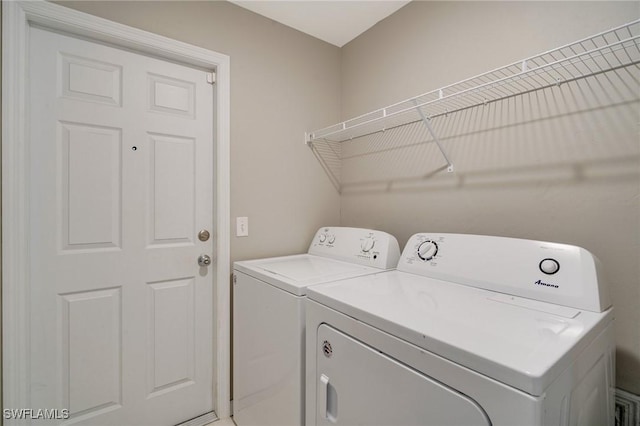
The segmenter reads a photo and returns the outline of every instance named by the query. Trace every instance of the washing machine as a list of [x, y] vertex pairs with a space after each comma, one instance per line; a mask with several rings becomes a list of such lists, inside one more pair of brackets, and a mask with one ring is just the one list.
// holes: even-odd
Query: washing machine
[[307, 333], [306, 342], [306, 425], [312, 425], [576, 425], [614, 425], [614, 316], [599, 263], [594, 256], [582, 248], [562, 244], [487, 236], [421, 233], [411, 237], [404, 249], [397, 270], [312, 287], [307, 291], [306, 312]]
[[374, 230], [340, 227], [324, 227], [317, 231], [306, 254], [234, 262], [233, 293], [233, 410], [234, 420], [239, 426], [250, 425], [301, 425], [304, 421], [304, 352], [305, 314], [303, 301], [309, 286], [348, 278], [373, 274], [396, 267], [400, 254], [398, 242], [392, 235]]

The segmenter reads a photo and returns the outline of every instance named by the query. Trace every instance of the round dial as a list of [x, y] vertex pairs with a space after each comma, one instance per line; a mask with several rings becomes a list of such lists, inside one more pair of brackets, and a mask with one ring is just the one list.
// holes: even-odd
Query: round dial
[[334, 243], [336, 238], [335, 235], [329, 235], [328, 238], [328, 242], [329, 244], [333, 244]]
[[548, 275], [552, 275], [556, 273], [560, 268], [559, 262], [554, 259], [550, 258], [546, 258], [541, 261], [539, 265], [540, 270], [544, 273]]
[[368, 252], [373, 248], [375, 244], [375, 240], [373, 238], [369, 237], [368, 237], [364, 239], [363, 239], [361, 244], [361, 248], [363, 252]]
[[426, 240], [419, 245], [417, 250], [417, 254], [420, 259], [427, 261], [432, 259], [437, 254], [438, 250], [438, 246], [434, 241]]
[[326, 238], [326, 234], [320, 234], [319, 239], [319, 240], [321, 243], [325, 242]]

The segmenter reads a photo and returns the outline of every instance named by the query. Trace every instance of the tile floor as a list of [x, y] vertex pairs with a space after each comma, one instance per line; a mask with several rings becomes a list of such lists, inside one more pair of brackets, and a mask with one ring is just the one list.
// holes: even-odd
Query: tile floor
[[235, 424], [232, 419], [233, 418], [228, 418], [224, 419], [221, 419], [214, 422], [210, 423], [204, 426], [235, 426]]

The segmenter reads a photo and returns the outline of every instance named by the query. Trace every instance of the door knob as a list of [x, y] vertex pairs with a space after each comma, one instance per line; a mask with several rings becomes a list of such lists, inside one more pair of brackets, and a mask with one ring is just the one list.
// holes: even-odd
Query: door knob
[[199, 266], [204, 267], [209, 266], [211, 263], [211, 257], [205, 254], [201, 254], [198, 258], [198, 262]]

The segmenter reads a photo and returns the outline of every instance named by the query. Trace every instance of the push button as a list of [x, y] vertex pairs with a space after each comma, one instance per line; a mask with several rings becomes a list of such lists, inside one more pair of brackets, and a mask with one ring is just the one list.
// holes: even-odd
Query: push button
[[544, 273], [548, 275], [552, 275], [556, 273], [557, 273], [560, 268], [560, 265], [555, 259], [547, 258], [541, 261], [539, 265], [539, 269]]

